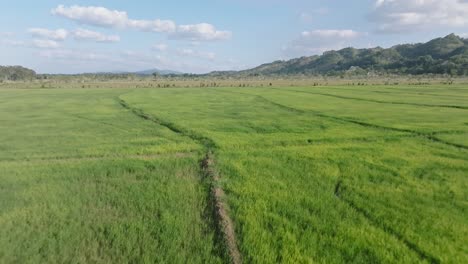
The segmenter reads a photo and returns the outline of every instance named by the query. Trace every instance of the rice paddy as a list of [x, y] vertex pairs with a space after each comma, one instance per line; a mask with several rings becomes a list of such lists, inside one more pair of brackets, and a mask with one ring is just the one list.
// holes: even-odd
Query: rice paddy
[[[112, 88], [70, 89], [0, 89], [0, 248], [0, 261], [6, 263], [68, 262], [79, 263], [224, 263], [228, 262], [269, 263], [468, 263], [468, 88], [464, 85], [390, 86], [340, 86], [175, 88], [159, 89]], [[211, 162], [209, 173], [203, 164], [208, 154]], [[225, 221], [232, 221], [232, 234], [226, 231]], [[220, 204], [225, 207], [224, 220], [218, 211]], [[239, 259], [233, 258], [233, 246], [239, 252]], [[212, 190], [222, 190], [222, 195], [214, 196]]]

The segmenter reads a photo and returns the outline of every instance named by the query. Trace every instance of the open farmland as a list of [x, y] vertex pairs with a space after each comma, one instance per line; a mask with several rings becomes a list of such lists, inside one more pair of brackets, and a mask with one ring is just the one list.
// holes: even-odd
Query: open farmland
[[229, 261], [251, 263], [465, 263], [468, 259], [468, 88], [464, 85], [387, 86], [353, 86], [131, 89], [0, 89], [0, 263], [68, 262], [131, 263], [225, 263]]

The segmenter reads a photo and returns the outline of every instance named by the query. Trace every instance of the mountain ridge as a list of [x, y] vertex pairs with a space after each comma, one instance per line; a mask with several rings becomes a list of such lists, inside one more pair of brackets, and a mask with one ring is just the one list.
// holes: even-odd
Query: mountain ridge
[[156, 73], [160, 75], [179, 75], [183, 74], [182, 72], [170, 70], [162, 70], [155, 68], [153, 69], [144, 70], [140, 71], [132, 72], [131, 73], [139, 75], [152, 75], [155, 73]]
[[453, 34], [444, 37], [431, 40], [425, 43], [407, 44], [401, 44], [386, 48], [381, 47], [358, 49], [350, 47], [339, 50], [326, 51], [321, 55], [305, 56], [288, 60], [279, 60], [269, 63], [262, 64], [254, 68], [235, 72], [213, 72], [206, 74], [212, 76], [229, 75], [252, 76], [267, 75], [292, 75], [296, 74], [315, 75], [333, 75], [354, 74], [358, 75], [367, 74], [370, 72], [395, 74], [435, 74], [468, 75], [468, 40]]

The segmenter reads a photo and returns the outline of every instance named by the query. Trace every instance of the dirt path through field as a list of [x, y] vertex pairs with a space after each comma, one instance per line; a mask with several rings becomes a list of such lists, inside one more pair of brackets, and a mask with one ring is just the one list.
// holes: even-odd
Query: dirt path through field
[[200, 164], [202, 170], [205, 176], [209, 177], [211, 183], [210, 190], [210, 199], [209, 203], [212, 207], [213, 216], [216, 223], [217, 234], [221, 236], [232, 264], [242, 264], [242, 256], [238, 248], [234, 225], [229, 213], [228, 205], [225, 201], [225, 193], [221, 186], [218, 173], [215, 168], [215, 163], [213, 151], [216, 147], [216, 145], [211, 139], [192, 131], [185, 130], [184, 128], [179, 127], [173, 123], [163, 120], [148, 114], [141, 110], [130, 105], [124, 100], [119, 97], [117, 100], [122, 107], [130, 111], [138, 117], [152, 122], [165, 127], [176, 133], [194, 140], [205, 148], [205, 156]]

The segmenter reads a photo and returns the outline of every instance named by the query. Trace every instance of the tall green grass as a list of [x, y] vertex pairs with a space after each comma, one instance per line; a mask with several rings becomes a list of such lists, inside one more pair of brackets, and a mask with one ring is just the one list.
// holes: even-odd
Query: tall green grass
[[194, 142], [171, 131], [165, 127], [141, 119], [119, 105], [116, 96], [127, 91], [113, 90], [41, 90], [1, 91], [3, 102], [0, 106], [1, 131], [0, 136], [0, 231], [0, 262], [9, 263], [185, 263], [189, 260], [194, 263], [221, 263], [223, 254], [215, 241], [213, 223], [208, 205], [208, 187], [199, 168], [199, 161], [202, 156], [201, 147]]
[[209, 185], [200, 170], [200, 161], [209, 142], [234, 224], [244, 263], [468, 263], [468, 230], [466, 226], [468, 199], [467, 105], [464, 98], [468, 96], [466, 86], [423, 86], [330, 86], [326, 87], [165, 89], [0, 90], [0, 225], [0, 258], [4, 262], [110, 262], [207, 263], [226, 262], [225, 250], [217, 237], [209, 203]]
[[[415, 101], [395, 95], [381, 97], [374, 91], [388, 91], [379, 87], [367, 87], [355, 94], [347, 91], [345, 87], [327, 88], [190, 89], [141, 91], [124, 95], [126, 101], [147, 112], [213, 139], [217, 144], [216, 156], [239, 239], [239, 243], [246, 262], [261, 263], [284, 262], [321, 262], [330, 263], [357, 262], [364, 263], [465, 262], [467, 258], [466, 201], [468, 168], [464, 141], [444, 136], [466, 132], [466, 109], [432, 106], [421, 104], [436, 104], [463, 105], [456, 97], [451, 101], [437, 99], [445, 91], [432, 86], [433, 100]], [[419, 93], [410, 87], [400, 88], [405, 93]], [[326, 90], [340, 97], [319, 95]], [[459, 96], [466, 96], [463, 90]], [[394, 100], [402, 100], [400, 105]]]

